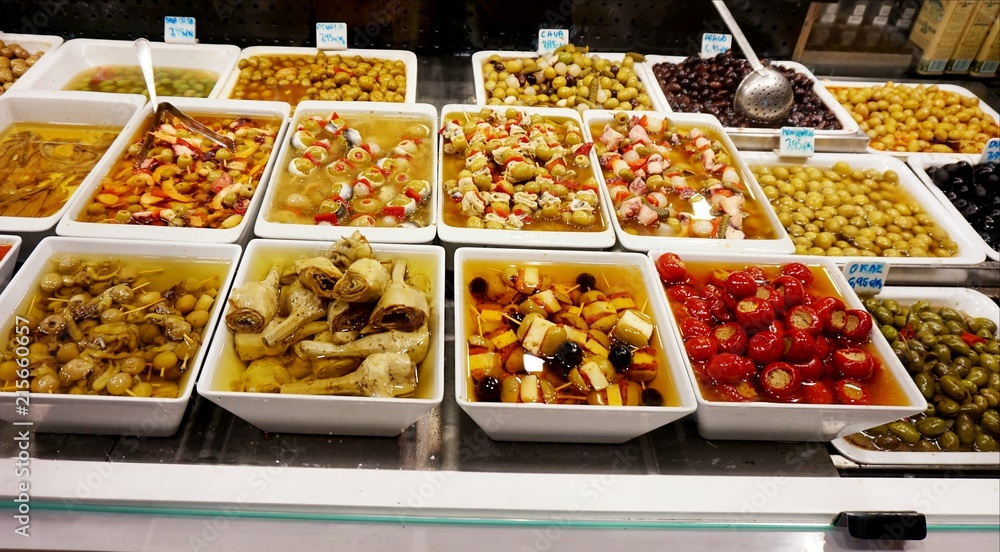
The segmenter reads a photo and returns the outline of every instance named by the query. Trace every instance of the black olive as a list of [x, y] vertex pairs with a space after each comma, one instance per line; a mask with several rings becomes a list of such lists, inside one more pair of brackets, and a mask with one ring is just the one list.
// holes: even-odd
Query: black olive
[[663, 397], [661, 393], [655, 389], [648, 387], [641, 391], [641, 401], [643, 406], [663, 406]]
[[632, 352], [629, 346], [621, 343], [616, 343], [611, 348], [609, 352], [608, 359], [617, 372], [623, 372], [627, 371], [632, 362]]
[[959, 210], [963, 209], [968, 205], [968, 201], [965, 199], [960, 197], [953, 201], [953, 203], [954, 207]]
[[522, 322], [525, 316], [521, 311], [513, 308], [510, 312], [506, 313], [508, 317], [515, 319], [518, 324]]
[[611, 66], [610, 71], [613, 75], [617, 75], [617, 74], [619, 71], [619, 66], [615, 64]]
[[557, 349], [551, 361], [552, 365], [564, 374], [573, 368], [579, 366], [583, 358], [583, 353], [582, 349], [578, 343], [574, 341], [564, 341]]
[[477, 393], [480, 399], [486, 401], [495, 401], [500, 398], [501, 389], [501, 385], [498, 379], [492, 376], [486, 376], [476, 385]]
[[490, 62], [496, 72], [501, 72], [505, 70], [505, 68], [502, 62], [495, 60], [493, 60]]
[[564, 78], [566, 78], [566, 86], [571, 87], [575, 86], [576, 84], [576, 79], [573, 75], [568, 75]]
[[586, 292], [596, 287], [596, 278], [592, 274], [584, 272], [578, 275], [576, 279], [576, 282], [582, 292]]
[[961, 211], [961, 213], [967, 220], [973, 218], [978, 214], [979, 210], [978, 206], [974, 203], [968, 203]]
[[986, 187], [980, 184], [975, 184], [973, 187], [973, 194], [978, 198], [985, 198], [988, 194]]
[[528, 84], [533, 85], [536, 83], [536, 77], [534, 73], [527, 73], [529, 74], [525, 75], [525, 80]]
[[469, 287], [470, 293], [474, 296], [484, 296], [488, 288], [488, 284], [484, 278], [480, 277], [476, 277], [470, 282]]
[[954, 191], [950, 190], [946, 192], [945, 191], [945, 196], [949, 201], [954, 202], [958, 197], [958, 196]]

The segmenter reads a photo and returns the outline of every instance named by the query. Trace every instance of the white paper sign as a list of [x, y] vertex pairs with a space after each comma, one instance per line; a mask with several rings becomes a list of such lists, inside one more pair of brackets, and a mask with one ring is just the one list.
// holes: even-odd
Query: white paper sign
[[346, 23], [342, 22], [320, 22], [316, 24], [316, 40], [317, 48], [321, 50], [343, 50], [347, 49], [347, 30]]
[[889, 268], [887, 263], [881, 262], [865, 261], [867, 262], [849, 262], [844, 267], [843, 272], [849, 283], [854, 291], [859, 294], [876, 294], [880, 292], [884, 284], [888, 274]]
[[174, 44], [196, 44], [196, 21], [194, 17], [174, 16], [166, 16], [164, 19], [164, 42]]
[[784, 157], [809, 157], [815, 153], [815, 142], [814, 129], [810, 128], [796, 127], [782, 127], [781, 131], [779, 156]]
[[1000, 138], [991, 138], [987, 143], [980, 160], [980, 163], [996, 162], [1000, 163]]
[[702, 34], [701, 51], [702, 57], [710, 57], [727, 51], [731, 48], [732, 42], [732, 36], [728, 34], [708, 33]]
[[569, 43], [569, 33], [567, 29], [540, 29], [538, 36], [538, 53], [541, 54], [551, 53], [560, 47]]

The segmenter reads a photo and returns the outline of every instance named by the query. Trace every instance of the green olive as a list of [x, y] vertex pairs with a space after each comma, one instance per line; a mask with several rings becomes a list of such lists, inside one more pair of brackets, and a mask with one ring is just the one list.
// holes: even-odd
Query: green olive
[[915, 428], [925, 437], [933, 438], [941, 435], [948, 430], [946, 423], [943, 419], [936, 417], [926, 417], [919, 420], [915, 423]]
[[973, 444], [976, 436], [976, 426], [972, 419], [968, 414], [962, 413], [956, 418], [953, 430], [958, 437], [961, 444], [965, 446], [969, 446]]
[[938, 437], [937, 442], [942, 450], [953, 452], [960, 450], [961, 444], [959, 438], [955, 432], [949, 430], [946, 431]]
[[980, 425], [984, 431], [988, 432], [994, 435], [1000, 435], [1000, 414], [994, 407], [984, 412], [982, 417], [980, 420]]
[[913, 376], [913, 380], [917, 385], [925, 399], [929, 401], [934, 397], [936, 386], [932, 375], [925, 373], [919, 373]]
[[920, 432], [915, 427], [912, 423], [903, 421], [899, 421], [888, 424], [888, 430], [906, 443], [915, 443], [920, 440], [921, 436]]
[[974, 450], [981, 452], [996, 452], [1000, 449], [995, 438], [989, 435], [983, 434], [975, 436], [974, 443]]

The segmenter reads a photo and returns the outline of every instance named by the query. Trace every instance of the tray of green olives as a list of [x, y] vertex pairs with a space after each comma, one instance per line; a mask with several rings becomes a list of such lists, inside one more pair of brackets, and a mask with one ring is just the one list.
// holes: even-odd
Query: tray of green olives
[[878, 295], [863, 302], [928, 402], [927, 411], [833, 441], [833, 446], [844, 456], [863, 465], [898, 466], [933, 465], [1000, 466], [1000, 416], [997, 411], [1000, 400], [1000, 344], [996, 327], [1000, 319], [1000, 307], [981, 292], [963, 288], [886, 287]]

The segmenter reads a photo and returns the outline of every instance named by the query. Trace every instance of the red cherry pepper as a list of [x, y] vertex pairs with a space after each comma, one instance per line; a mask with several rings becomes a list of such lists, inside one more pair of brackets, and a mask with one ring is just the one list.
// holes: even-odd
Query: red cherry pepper
[[825, 372], [825, 368], [823, 362], [820, 358], [814, 356], [813, 358], [801, 363], [794, 363], [792, 364], [797, 370], [800, 376], [803, 381], [816, 381], [822, 378]]
[[829, 311], [829, 316], [824, 321], [824, 333], [833, 336], [839, 335], [845, 327], [847, 323], [847, 309], [835, 307]]
[[743, 357], [730, 353], [720, 353], [710, 359], [707, 366], [707, 374], [714, 380], [719, 383], [736, 384], [747, 379], [750, 375]]
[[809, 306], [814, 309], [821, 320], [825, 328], [828, 325], [831, 314], [834, 310], [846, 310], [846, 306], [841, 299], [832, 296], [820, 297]]
[[672, 285], [667, 291], [668, 299], [675, 302], [682, 303], [688, 299], [698, 297], [698, 293], [693, 287], [685, 285]]
[[729, 274], [726, 281], [726, 289], [734, 298], [739, 299], [755, 295], [758, 287], [757, 283], [752, 276], [745, 271], [738, 270]]
[[789, 276], [780, 276], [772, 282], [773, 286], [784, 299], [786, 307], [791, 307], [802, 303], [805, 293], [804, 287], [799, 279]]
[[661, 279], [664, 283], [671, 284], [678, 283], [687, 278], [687, 272], [684, 264], [680, 257], [674, 253], [664, 253], [657, 259], [656, 264], [657, 271]]
[[712, 270], [709, 275], [709, 283], [719, 287], [725, 289], [727, 280], [730, 273], [730, 271], [722, 269], [717, 269]]
[[805, 401], [810, 404], [834, 404], [834, 395], [828, 384], [821, 382], [815, 382], [813, 383], [807, 383], [803, 384], [802, 394]]
[[684, 301], [684, 306], [690, 316], [694, 317], [707, 323], [712, 322], [712, 313], [707, 302], [704, 299], [692, 298]]
[[[717, 320], [721, 322], [728, 322], [734, 319], [732, 313], [722, 298], [718, 297], [711, 297], [706, 300], [709, 306], [710, 312], [715, 318]], [[728, 293], [723, 295], [728, 296]]]
[[849, 379], [842, 379], [835, 382], [834, 393], [838, 403], [850, 405], [866, 405], [870, 404], [871, 400], [870, 394], [865, 385], [857, 381]]
[[743, 327], [735, 323], [727, 323], [714, 327], [711, 334], [719, 344], [720, 350], [729, 353], [733, 353], [739, 355], [744, 353], [748, 341], [748, 337]]
[[784, 336], [786, 332], [785, 326], [780, 320], [776, 319], [766, 328], [766, 331], [772, 332], [776, 334], [780, 337]]
[[775, 318], [775, 314], [769, 303], [755, 296], [750, 296], [740, 300], [736, 306], [735, 313], [738, 322], [745, 327], [749, 329], [761, 329], [767, 327]]
[[762, 285], [766, 283], [768, 279], [765, 272], [761, 267], [756, 266], [752, 266], [744, 269], [744, 271], [748, 274], [760, 285]]
[[734, 385], [728, 384], [720, 384], [716, 387], [716, 391], [726, 400], [730, 402], [747, 402], [759, 400], [759, 394], [751, 383], [743, 381]]
[[682, 335], [685, 339], [696, 336], [708, 336], [711, 332], [711, 327], [703, 321], [692, 317], [688, 317], [683, 320], [680, 325]]
[[804, 330], [789, 329], [783, 338], [784, 344], [784, 358], [789, 362], [795, 363], [804, 362], [815, 357], [815, 340], [810, 333]]
[[782, 400], [786, 400], [795, 396], [801, 388], [802, 382], [801, 378], [795, 367], [788, 363], [784, 362], [776, 362], [768, 365], [763, 369], [759, 375], [759, 380], [762, 387], [766, 394], [776, 399]]
[[826, 359], [834, 349], [834, 342], [829, 338], [823, 335], [815, 336], [815, 356], [819, 359]]
[[785, 310], [784, 298], [772, 286], [766, 285], [758, 286], [756, 296], [766, 301], [770, 304], [776, 315], [781, 315]]
[[718, 344], [715, 339], [709, 336], [695, 336], [685, 340], [685, 349], [690, 359], [695, 362], [704, 362], [709, 360], [717, 354], [718, 350]]
[[846, 311], [844, 326], [839, 333], [846, 339], [853, 342], [862, 342], [867, 340], [872, 329], [873, 325], [871, 316], [867, 311], [859, 309], [851, 309]]
[[766, 365], [780, 360], [784, 352], [784, 343], [782, 337], [775, 333], [770, 331], [760, 331], [748, 339], [747, 353], [748, 357], [758, 364], [762, 365]]
[[785, 316], [785, 323], [787, 328], [804, 330], [808, 332], [813, 336], [817, 336], [821, 333], [823, 326], [822, 322], [819, 316], [811, 306], [801, 305], [796, 305], [789, 310]]
[[872, 355], [865, 350], [860, 348], [849, 348], [835, 350], [832, 357], [835, 368], [840, 375], [845, 378], [849, 378], [861, 381], [868, 381], [872, 377], [874, 372], [875, 360]]
[[792, 276], [800, 280], [804, 285], [808, 286], [813, 282], [814, 276], [810, 268], [801, 263], [793, 262], [783, 266], [781, 270], [782, 275]]

